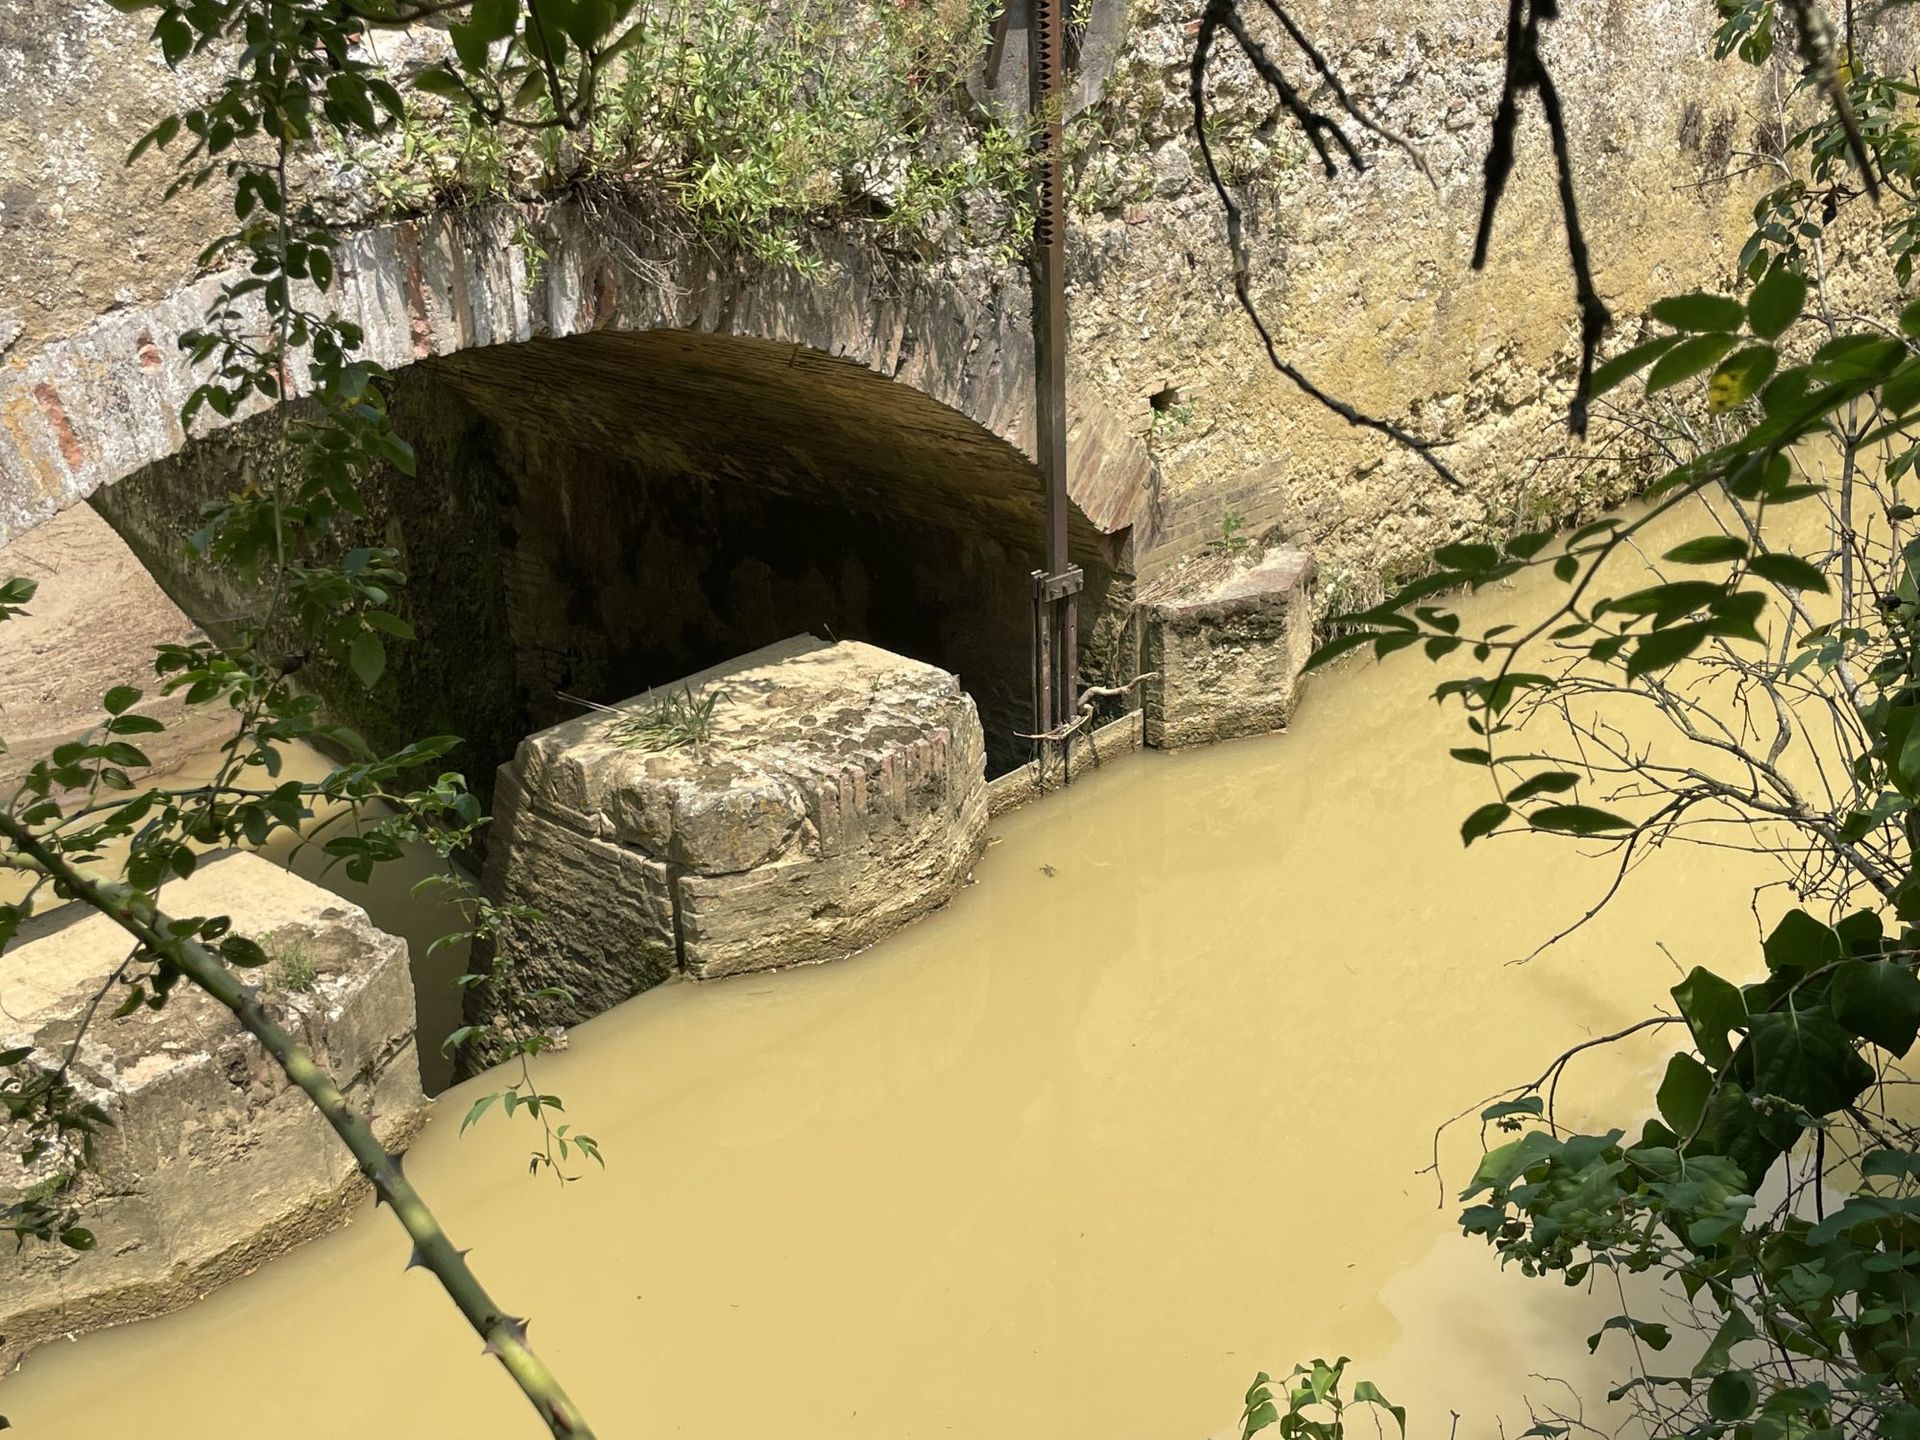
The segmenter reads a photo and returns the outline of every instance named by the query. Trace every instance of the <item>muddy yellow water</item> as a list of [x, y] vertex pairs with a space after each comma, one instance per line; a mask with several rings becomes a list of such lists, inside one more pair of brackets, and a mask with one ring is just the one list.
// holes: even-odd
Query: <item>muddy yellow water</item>
[[[532, 1317], [532, 1335], [605, 1436], [1190, 1440], [1228, 1430], [1252, 1372], [1343, 1353], [1411, 1410], [1418, 1437], [1524, 1430], [1528, 1401], [1565, 1404], [1569, 1381], [1595, 1410], [1611, 1367], [1588, 1359], [1583, 1339], [1604, 1300], [1502, 1273], [1481, 1245], [1459, 1238], [1427, 1166], [1436, 1124], [1589, 1035], [1641, 1017], [1691, 963], [1742, 965], [1752, 948], [1755, 860], [1718, 851], [1674, 851], [1634, 874], [1612, 910], [1541, 960], [1508, 966], [1597, 897], [1608, 868], [1570, 843], [1522, 837], [1462, 851], [1456, 826], [1483, 796], [1474, 771], [1444, 759], [1458, 723], [1426, 699], [1434, 674], [1415, 657], [1323, 677], [1291, 734], [1190, 753], [1125, 757], [1047, 803], [1001, 819], [973, 886], [947, 908], [860, 957], [824, 968], [658, 990], [582, 1028], [540, 1076], [605, 1148], [607, 1167], [564, 1189], [525, 1172], [530, 1129], [495, 1116], [459, 1137], [473, 1085], [445, 1095], [408, 1168], [503, 1303]], [[406, 1245], [390, 1216], [373, 1213], [182, 1314], [36, 1352], [0, 1395], [19, 1434], [73, 1440], [349, 1435], [522, 1436], [540, 1429], [424, 1271], [403, 1272]], [[1622, 1121], [1645, 1109], [1653, 1048], [1604, 1051], [1574, 1070], [1563, 1096]], [[1447, 1189], [1458, 1189], [1478, 1150], [1469, 1126], [1440, 1146]], [[1537, 608], [1533, 591], [1482, 606]]]

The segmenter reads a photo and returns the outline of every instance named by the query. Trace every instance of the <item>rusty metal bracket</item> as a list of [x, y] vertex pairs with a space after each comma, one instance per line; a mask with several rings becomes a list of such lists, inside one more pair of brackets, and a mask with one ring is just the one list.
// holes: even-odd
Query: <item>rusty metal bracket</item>
[[1084, 573], [1078, 565], [1069, 565], [1064, 571], [1050, 575], [1042, 571], [1033, 572], [1037, 598], [1043, 601], [1055, 601], [1080, 592], [1084, 589]]

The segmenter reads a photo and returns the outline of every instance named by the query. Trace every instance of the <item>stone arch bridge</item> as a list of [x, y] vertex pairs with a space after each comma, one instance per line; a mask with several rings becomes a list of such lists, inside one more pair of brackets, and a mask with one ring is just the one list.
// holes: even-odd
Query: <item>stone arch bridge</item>
[[[919, 267], [848, 240], [826, 241], [817, 274], [740, 265], [673, 229], [565, 201], [534, 214], [503, 204], [361, 230], [351, 240], [328, 304], [363, 328], [365, 354], [402, 375], [398, 418], [422, 457], [416, 481], [390, 476], [376, 518], [408, 557], [416, 628], [437, 654], [410, 682], [470, 733], [476, 713], [498, 719], [474, 760], [502, 760], [520, 734], [568, 714], [572, 695], [608, 702], [805, 629], [873, 641], [957, 671], [980, 705], [997, 766], [1024, 759], [1029, 573], [1040, 565], [1043, 483], [1033, 462], [1032, 348], [1026, 275], [1017, 267]], [[264, 406], [184, 432], [178, 413], [195, 380], [176, 340], [200, 322], [223, 277], [190, 278], [153, 305], [119, 310], [0, 368], [0, 543], [90, 498], [194, 618], [215, 627], [245, 600], [186, 560], [182, 545], [198, 501], [227, 492], [254, 460]], [[1089, 630], [1131, 572], [1131, 536], [1153, 507], [1154, 468], [1141, 437], [1086, 392], [1070, 390], [1072, 549], [1090, 579]]]

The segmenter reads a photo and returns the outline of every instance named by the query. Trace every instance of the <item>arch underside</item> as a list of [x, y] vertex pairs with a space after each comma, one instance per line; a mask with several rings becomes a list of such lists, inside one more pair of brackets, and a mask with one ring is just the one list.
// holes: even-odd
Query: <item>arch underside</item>
[[[399, 372], [394, 421], [418, 451], [417, 475], [378, 478], [366, 539], [399, 546], [411, 577], [404, 604], [419, 640], [394, 652], [394, 673], [368, 698], [341, 674], [311, 677], [342, 717], [376, 739], [447, 729], [470, 740], [460, 765], [482, 784], [523, 735], [578, 712], [580, 700], [615, 702], [798, 632], [869, 641], [956, 672], [979, 706], [995, 772], [1028, 759], [1030, 574], [1042, 565], [1042, 487], [1037, 468], [1013, 447], [947, 406], [854, 362], [786, 342], [679, 330], [609, 331], [470, 349], [421, 361]], [[216, 623], [249, 603], [227, 580], [203, 577], [181, 546], [200, 502], [230, 490], [259, 459], [264, 422], [257, 417], [100, 493], [95, 502], [194, 618]], [[1116, 544], [1075, 512], [1073, 557], [1088, 573], [1087, 632], [1114, 598]]]

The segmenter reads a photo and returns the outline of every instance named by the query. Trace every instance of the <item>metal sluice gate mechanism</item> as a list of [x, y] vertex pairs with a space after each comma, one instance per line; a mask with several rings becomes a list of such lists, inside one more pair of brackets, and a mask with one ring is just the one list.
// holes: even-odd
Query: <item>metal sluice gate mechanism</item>
[[1067, 476], [1065, 218], [1062, 136], [1069, 60], [1065, 0], [1017, 0], [996, 16], [988, 62], [990, 80], [997, 74], [1016, 12], [1026, 20], [1028, 55], [1028, 115], [1034, 119], [1034, 216], [1031, 267], [1036, 399], [1035, 454], [1045, 485], [1045, 568], [1032, 572], [1032, 734], [1039, 743], [1078, 719], [1078, 597], [1085, 581], [1081, 569], [1070, 562]]

